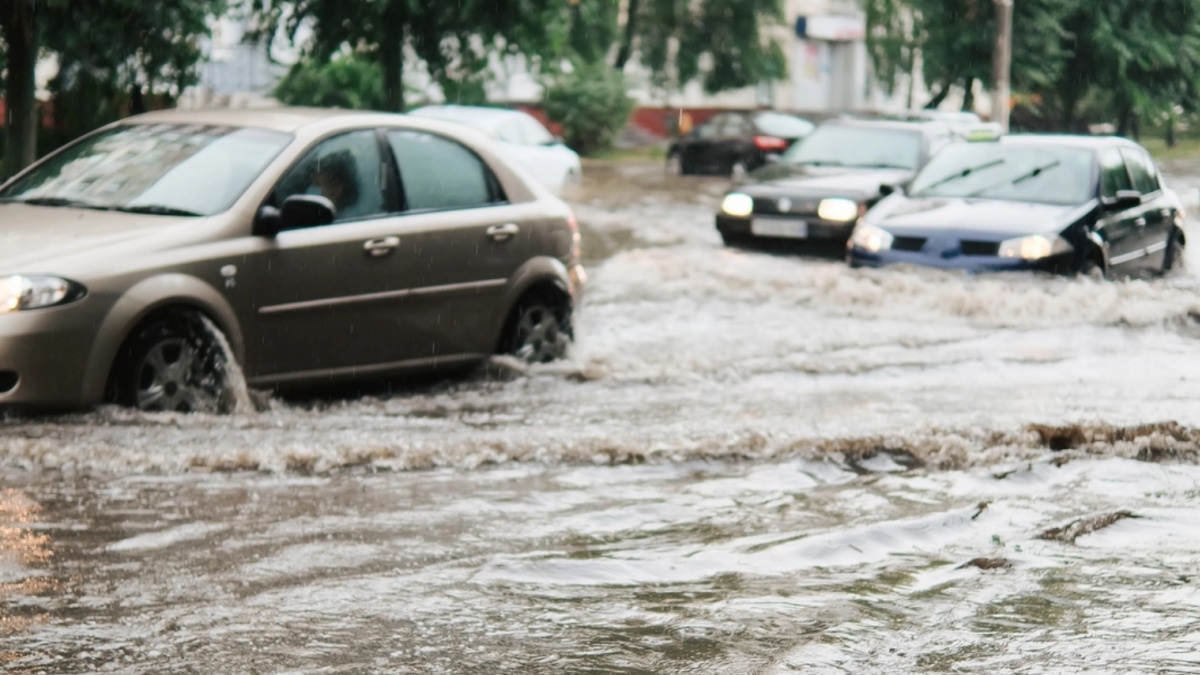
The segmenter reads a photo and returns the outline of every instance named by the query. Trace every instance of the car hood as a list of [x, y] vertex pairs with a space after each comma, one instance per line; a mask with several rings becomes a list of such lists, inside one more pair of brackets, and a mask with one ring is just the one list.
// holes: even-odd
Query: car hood
[[913, 176], [913, 171], [898, 169], [870, 169], [797, 165], [778, 163], [761, 168], [752, 173], [746, 183], [738, 187], [738, 191], [757, 196], [841, 196], [859, 199], [867, 199], [879, 196], [881, 185], [896, 185], [908, 182]]
[[1095, 209], [1095, 201], [1082, 205], [1058, 205], [996, 200], [944, 198], [909, 198], [899, 195], [894, 195], [875, 205], [863, 219], [896, 234], [931, 235], [935, 234], [964, 233], [983, 239], [1001, 239], [1032, 234], [1044, 234], [1063, 230]]
[[65, 259], [82, 255], [95, 256], [112, 256], [113, 249], [132, 240], [153, 236], [168, 226], [186, 221], [197, 222], [198, 218], [134, 214], [119, 212], [12, 204], [0, 204], [0, 274], [53, 272]]

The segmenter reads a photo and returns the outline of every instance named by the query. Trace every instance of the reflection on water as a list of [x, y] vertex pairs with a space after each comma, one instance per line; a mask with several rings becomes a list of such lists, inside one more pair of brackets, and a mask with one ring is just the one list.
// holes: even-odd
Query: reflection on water
[[[53, 557], [49, 535], [32, 531], [40, 512], [40, 507], [21, 491], [14, 489], [0, 489], [0, 638], [7, 638], [26, 632], [49, 620], [49, 614], [44, 611], [43, 599], [60, 591], [60, 583], [46, 575], [45, 568]], [[0, 667], [20, 663], [30, 655], [26, 652], [0, 647]]]

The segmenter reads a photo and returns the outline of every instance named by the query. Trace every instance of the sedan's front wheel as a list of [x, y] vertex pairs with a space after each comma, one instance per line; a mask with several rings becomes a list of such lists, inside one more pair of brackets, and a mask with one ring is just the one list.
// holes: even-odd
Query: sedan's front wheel
[[564, 357], [570, 344], [572, 332], [569, 303], [555, 298], [548, 294], [540, 293], [527, 296], [517, 305], [509, 325], [509, 333], [505, 351], [528, 363], [547, 363]]
[[227, 358], [212, 325], [193, 312], [175, 312], [152, 320], [139, 328], [125, 347], [116, 373], [118, 402], [144, 411], [226, 413], [230, 411], [235, 400], [230, 383]]
[[1165, 274], [1174, 270], [1183, 269], [1185, 261], [1185, 254], [1184, 240], [1180, 231], [1172, 227], [1164, 254], [1163, 265], [1162, 272]]

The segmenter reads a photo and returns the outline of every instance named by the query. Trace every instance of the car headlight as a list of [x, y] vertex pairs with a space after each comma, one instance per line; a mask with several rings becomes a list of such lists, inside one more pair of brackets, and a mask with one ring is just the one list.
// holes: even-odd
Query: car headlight
[[42, 308], [68, 303], [81, 298], [86, 294], [84, 288], [75, 282], [51, 276], [30, 276], [14, 275], [0, 278], [0, 313], [5, 313]]
[[894, 240], [894, 235], [876, 226], [861, 222], [855, 228], [851, 237], [851, 245], [872, 253], [876, 253], [890, 249]]
[[1042, 235], [1033, 235], [1004, 241], [999, 245], [999, 256], [1003, 258], [1017, 258], [1025, 260], [1036, 260], [1071, 251], [1073, 247], [1064, 239], [1060, 236], [1049, 237]]
[[839, 222], [849, 222], [855, 219], [860, 215], [858, 202], [850, 199], [840, 198], [827, 198], [820, 201], [817, 212], [818, 217], [824, 220]]
[[753, 211], [753, 197], [742, 193], [733, 192], [725, 195], [721, 205], [722, 210], [727, 214], [738, 217], [745, 217], [751, 215]]

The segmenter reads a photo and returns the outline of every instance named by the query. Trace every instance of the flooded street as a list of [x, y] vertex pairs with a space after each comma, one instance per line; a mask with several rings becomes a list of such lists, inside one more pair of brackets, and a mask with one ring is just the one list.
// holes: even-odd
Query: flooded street
[[[111, 408], [59, 417], [0, 419], [0, 666], [13, 673], [657, 673], [1200, 672], [1200, 358], [1200, 230], [1192, 223], [1189, 271], [1161, 279], [1108, 282], [1015, 275], [974, 276], [917, 269], [851, 270], [838, 260], [723, 249], [711, 215], [725, 184], [717, 179], [667, 177], [658, 165], [617, 162], [587, 166], [584, 190], [574, 195], [591, 279], [570, 359], [529, 368], [501, 359], [463, 377], [313, 398], [265, 399], [261, 412], [229, 416], [146, 414]], [[1200, 169], [1168, 165], [1192, 217], [1200, 207]]]

